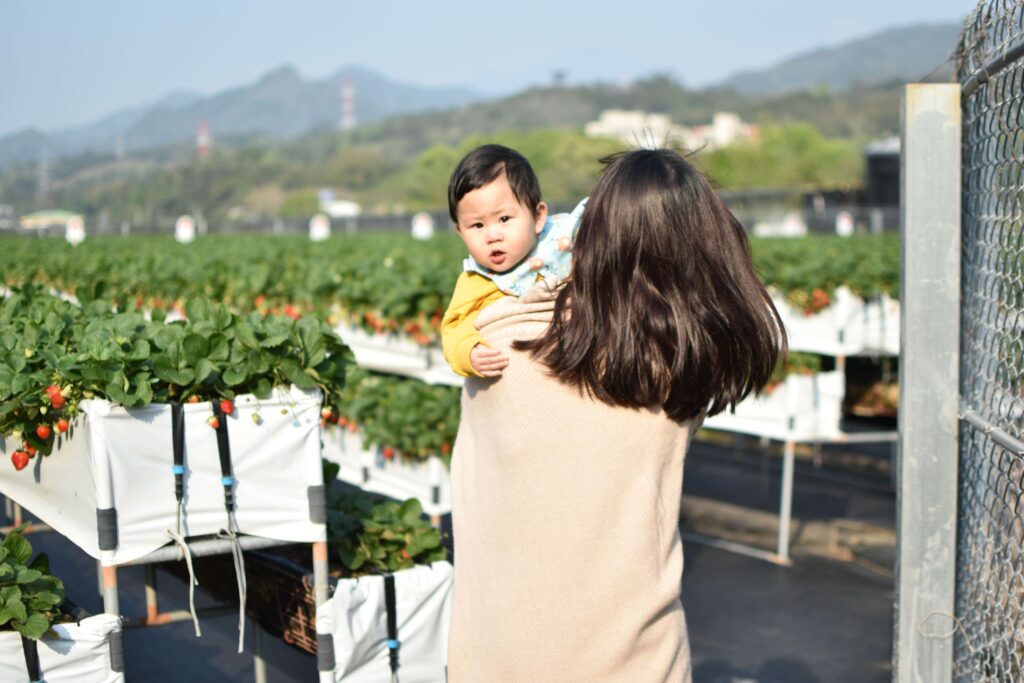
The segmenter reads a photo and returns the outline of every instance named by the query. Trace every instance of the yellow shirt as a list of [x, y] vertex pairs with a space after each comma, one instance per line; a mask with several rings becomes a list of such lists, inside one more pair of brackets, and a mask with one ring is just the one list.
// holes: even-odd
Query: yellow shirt
[[475, 325], [476, 318], [484, 308], [506, 295], [489, 279], [479, 274], [471, 272], [463, 272], [458, 279], [447, 310], [444, 315], [441, 326], [441, 335], [444, 357], [455, 373], [465, 377], [481, 375], [473, 369], [470, 360], [471, 351], [478, 344], [489, 346], [482, 338]]

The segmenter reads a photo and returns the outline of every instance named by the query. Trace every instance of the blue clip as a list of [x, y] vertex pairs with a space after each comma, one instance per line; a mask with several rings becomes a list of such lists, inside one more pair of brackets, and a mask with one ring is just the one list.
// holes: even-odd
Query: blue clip
[[226, 487], [232, 486], [235, 482], [235, 478], [232, 476], [222, 477], [222, 485]]
[[172, 466], [172, 470], [173, 474], [178, 475], [182, 475], [185, 473], [185, 469], [184, 465], [178, 465], [176, 464]]
[[399, 649], [400, 645], [400, 641], [396, 639], [388, 639], [386, 642], [389, 649], [391, 650], [395, 650]]

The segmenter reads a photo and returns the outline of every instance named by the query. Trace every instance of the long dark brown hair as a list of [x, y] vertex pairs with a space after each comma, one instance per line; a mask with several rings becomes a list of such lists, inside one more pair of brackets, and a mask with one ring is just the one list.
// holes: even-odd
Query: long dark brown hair
[[700, 172], [678, 154], [669, 150], [636, 150], [601, 159], [606, 165], [586, 206], [575, 241], [572, 274], [556, 298], [553, 319], [545, 334], [531, 341], [517, 341], [513, 348], [529, 351], [560, 380], [605, 403], [636, 408], [662, 407], [670, 418], [679, 421], [720, 412], [765, 386], [788, 347], [782, 323], [762, 282], [755, 273], [745, 232]]

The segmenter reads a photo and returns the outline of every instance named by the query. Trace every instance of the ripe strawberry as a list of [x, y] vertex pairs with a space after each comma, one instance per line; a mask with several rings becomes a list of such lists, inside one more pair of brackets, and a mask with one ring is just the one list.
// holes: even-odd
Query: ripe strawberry
[[39, 425], [36, 429], [36, 433], [38, 437], [42, 440], [47, 440], [51, 436], [52, 432], [51, 426], [45, 425]]
[[441, 453], [446, 455], [450, 453], [451, 449], [451, 445], [448, 443], [443, 443], [440, 448], [441, 452]]
[[59, 394], [61, 390], [58, 384], [49, 385], [45, 390], [47, 397], [51, 397], [55, 394]]
[[330, 408], [324, 407], [321, 411], [321, 417], [325, 420], [330, 421], [333, 414]]
[[384, 458], [388, 460], [392, 460], [394, 456], [394, 449], [391, 447], [385, 447], [383, 450], [383, 454]]
[[207, 421], [210, 427], [214, 429], [219, 429], [220, 424], [219, 419], [215, 416], [211, 416]]
[[349, 421], [348, 426], [349, 431], [353, 433], [357, 431], [357, 426], [355, 422], [350, 422]]
[[58, 432], [62, 433], [66, 433], [69, 428], [69, 424], [66, 419], [60, 418], [56, 424]]
[[406, 559], [411, 559], [411, 557], [408, 553], [406, 549], [402, 548], [401, 553], [402, 557]]
[[189, 403], [198, 403], [200, 398], [196, 395], [192, 395], [194, 396], [189, 397], [188, 402]]
[[299, 311], [295, 307], [290, 304], [287, 304], [284, 309], [284, 313], [285, 315], [294, 319], [299, 319], [300, 315]]
[[50, 401], [53, 408], [58, 409], [63, 408], [66, 402], [64, 397], [59, 391], [49, 395]]
[[29, 456], [25, 451], [17, 450], [12, 453], [11, 458], [12, 463], [16, 470], [20, 471], [28, 465], [29, 460]]
[[27, 442], [24, 442], [22, 451], [23, 450], [28, 453], [30, 458], [34, 457], [37, 451], [37, 449]]
[[232, 415], [235, 409], [234, 403], [231, 400], [227, 399], [220, 400], [220, 407], [223, 412], [227, 415]]
[[259, 294], [254, 300], [254, 304], [257, 308], [262, 307], [266, 300], [266, 296], [263, 294]]

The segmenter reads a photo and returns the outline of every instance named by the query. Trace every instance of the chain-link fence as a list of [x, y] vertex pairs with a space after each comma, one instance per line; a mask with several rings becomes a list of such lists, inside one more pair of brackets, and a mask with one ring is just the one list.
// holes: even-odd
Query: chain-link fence
[[1024, 0], [983, 0], [966, 21], [957, 52], [959, 77], [962, 87], [962, 185], [961, 414], [959, 480], [955, 610], [958, 624], [954, 641], [953, 680], [1016, 682], [1024, 680], [1024, 444], [1020, 443], [1024, 418]]

